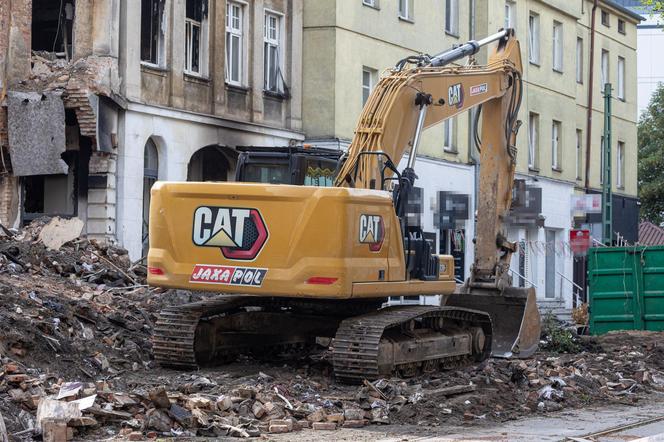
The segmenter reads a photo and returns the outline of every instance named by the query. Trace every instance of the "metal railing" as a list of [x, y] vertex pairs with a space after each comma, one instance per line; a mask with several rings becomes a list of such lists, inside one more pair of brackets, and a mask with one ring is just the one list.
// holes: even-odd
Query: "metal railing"
[[584, 288], [577, 284], [572, 280], [556, 270], [556, 274], [561, 277], [560, 290], [560, 298], [563, 299], [563, 279], [567, 281], [572, 284], [573, 288], [574, 303], [575, 307], [580, 305], [579, 300], [579, 293], [584, 291]]
[[521, 278], [528, 283], [537, 290], [539, 290], [538, 286], [523, 275], [522, 275], [514, 269], [510, 268], [510, 272], [517, 276]]

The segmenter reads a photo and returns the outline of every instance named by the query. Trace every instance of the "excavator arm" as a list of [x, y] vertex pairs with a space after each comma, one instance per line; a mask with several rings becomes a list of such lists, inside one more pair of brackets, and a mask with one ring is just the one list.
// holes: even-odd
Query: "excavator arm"
[[[520, 48], [512, 30], [504, 30], [479, 42], [473, 41], [434, 57], [420, 56], [404, 60], [378, 83], [363, 110], [345, 162], [337, 177], [336, 186], [386, 190], [394, 180], [398, 183], [395, 195], [395, 207], [400, 218], [404, 220], [405, 196], [417, 177], [415, 167], [418, 144], [423, 130], [470, 109], [478, 109], [476, 116], [481, 112], [481, 136], [474, 135], [480, 152], [480, 169], [474, 261], [469, 279], [455, 294], [446, 297], [447, 304], [486, 311], [491, 314], [494, 325], [494, 355], [508, 356], [516, 353], [527, 355], [535, 351], [539, 338], [539, 318], [533, 289], [518, 289], [511, 287], [509, 265], [512, 254], [516, 251], [516, 243], [508, 242], [503, 221], [510, 208], [516, 160], [516, 137], [520, 123], [517, 119], [522, 93]], [[484, 45], [494, 41], [498, 42], [489, 57], [487, 66], [451, 66], [451, 62], [475, 53]], [[395, 179], [396, 166], [407, 153], [408, 167]], [[411, 62], [415, 67], [405, 68]], [[402, 225], [402, 235], [407, 235]]]
[[[407, 69], [397, 69], [381, 80], [371, 95], [363, 111], [346, 160], [338, 176], [336, 185], [373, 189], [386, 187], [393, 176], [393, 167], [385, 167], [385, 163], [397, 164], [405, 154], [409, 153], [408, 168], [403, 175], [413, 174], [420, 133], [425, 129], [470, 109], [479, 107], [483, 110], [480, 149], [480, 190], [478, 194], [478, 211], [475, 259], [472, 278], [474, 282], [489, 284], [505, 284], [511, 254], [516, 246], [507, 241], [502, 220], [510, 207], [516, 159], [515, 139], [519, 124], [517, 117], [521, 94], [521, 64], [519, 44], [510, 31], [504, 31], [486, 40], [498, 39], [498, 44], [490, 56], [487, 66], [436, 66], [436, 56], [424, 66]], [[468, 46], [477, 50], [482, 44], [471, 42]]]

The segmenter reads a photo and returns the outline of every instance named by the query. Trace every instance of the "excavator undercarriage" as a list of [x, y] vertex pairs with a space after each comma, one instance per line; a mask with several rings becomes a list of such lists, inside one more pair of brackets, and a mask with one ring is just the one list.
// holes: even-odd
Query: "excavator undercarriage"
[[336, 378], [342, 382], [355, 383], [392, 375], [407, 377], [423, 373], [452, 368], [488, 357], [491, 351], [492, 331], [489, 314], [470, 309], [430, 306], [396, 306], [379, 309], [381, 300], [355, 301], [302, 301], [283, 298], [263, 298], [238, 296], [215, 301], [205, 301], [167, 308], [161, 312], [154, 329], [153, 352], [159, 365], [181, 369], [195, 369], [201, 366], [229, 361], [242, 354], [263, 358], [285, 352], [295, 357], [304, 355], [315, 345], [317, 338], [333, 338], [332, 359]]

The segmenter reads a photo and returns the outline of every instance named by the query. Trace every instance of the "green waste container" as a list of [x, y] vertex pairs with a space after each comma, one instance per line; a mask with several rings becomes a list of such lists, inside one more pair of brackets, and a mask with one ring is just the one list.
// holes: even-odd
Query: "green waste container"
[[591, 334], [601, 334], [614, 330], [645, 330], [660, 331], [664, 330], [664, 246], [634, 246], [632, 247], [602, 247], [589, 249], [587, 265], [588, 270], [589, 324]]

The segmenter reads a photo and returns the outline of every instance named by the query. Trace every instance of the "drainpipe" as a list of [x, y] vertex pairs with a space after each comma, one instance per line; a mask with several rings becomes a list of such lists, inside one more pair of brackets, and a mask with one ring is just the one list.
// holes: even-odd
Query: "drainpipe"
[[596, 10], [598, 6], [598, 0], [594, 0], [592, 9], [590, 43], [589, 65], [588, 92], [587, 122], [586, 139], [586, 146], [585, 183], [585, 192], [588, 193], [590, 188], [589, 175], [591, 154], [592, 134], [593, 93], [594, 87], [593, 81], [594, 75], [594, 57], [595, 37], [596, 15]]

